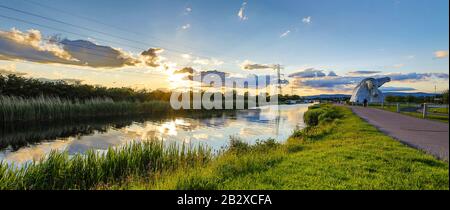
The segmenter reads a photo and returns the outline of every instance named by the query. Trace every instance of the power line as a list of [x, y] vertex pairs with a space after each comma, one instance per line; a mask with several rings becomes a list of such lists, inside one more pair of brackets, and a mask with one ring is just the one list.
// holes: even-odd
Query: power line
[[[124, 32], [129, 33], [140, 36], [150, 37], [152, 39], [170, 44], [171, 44], [171, 41], [166, 40], [147, 34], [141, 33], [124, 28], [111, 24], [106, 23], [102, 21], [100, 21], [90, 17], [81, 15], [65, 10], [51, 6], [38, 2], [31, 0], [22, 0], [30, 4], [36, 5], [37, 6], [55, 11], [62, 13], [66, 15], [72, 16], [77, 18], [82, 19], [111, 28]], [[184, 46], [191, 48], [196, 48], [191, 46], [183, 44], [179, 44], [177, 45]], [[216, 53], [218, 52], [213, 52]]]
[[[6, 9], [12, 11], [40, 18], [50, 21], [66, 25], [88, 31], [123, 40], [140, 44], [149, 45], [147, 46], [152, 46], [152, 44], [140, 41], [138, 41], [114, 35], [104, 32], [70, 23], [63, 21], [58, 20], [41, 15], [14, 8], [3, 5], [0, 5], [0, 8]], [[78, 33], [70, 32], [66, 30], [58, 29], [54, 27], [46, 26], [28, 21], [15, 18], [7, 17], [2, 15], [2, 17], [8, 18], [9, 19], [13, 19], [17, 21], [23, 22], [36, 25], [43, 27], [49, 28], [53, 30], [56, 30], [81, 36], [89, 37], [90, 36], [83, 35]], [[99, 40], [108, 42], [122, 45], [137, 49], [144, 51], [148, 49], [132, 46], [125, 44], [117, 42], [110, 41], [108, 40], [95, 38]], [[185, 54], [191, 54], [173, 48], [155, 47], [152, 48], [162, 48], [162, 49], [180, 53]], [[203, 56], [195, 55], [195, 56], [210, 59], [213, 59], [209, 57], [205, 56]]]
[[[0, 14], [0, 17], [28, 24], [33, 25], [34, 25], [45, 28], [58, 31], [83, 37], [89, 37], [89, 36], [75, 32], [73, 32], [62, 29], [37, 23], [21, 19], [13, 17], [11, 17], [3, 15]], [[129, 45], [126, 45], [122, 43], [104, 39], [93, 37], [94, 38], [97, 40], [104, 41], [102, 42], [107, 42], [120, 45], [124, 45], [134, 49], [145, 50], [147, 49]]]
[[[110, 53], [108, 52], [99, 50], [101, 49], [87, 47], [87, 46], [78, 45], [70, 43], [63, 43], [61, 44], [71, 46], [84, 49], [88, 49], [100, 52]], [[117, 56], [109, 56], [106, 54], [99, 54], [88, 52], [83, 52], [83, 53], [91, 55], [93, 55], [106, 58], [117, 59]], [[43, 40], [50, 42], [55, 41], [49, 38], [40, 38]], [[3, 36], [1, 38], [9, 39], [10, 40], [15, 41], [15, 40], [9, 37]], [[0, 16], [1, 18], [1, 14]]]

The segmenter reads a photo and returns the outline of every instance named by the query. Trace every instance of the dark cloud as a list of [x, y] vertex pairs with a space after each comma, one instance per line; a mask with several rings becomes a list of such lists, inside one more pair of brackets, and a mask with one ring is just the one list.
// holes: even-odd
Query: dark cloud
[[76, 40], [72, 41], [67, 39], [65, 39], [59, 42], [67, 53], [71, 55], [71, 57], [77, 60], [75, 63], [79, 65], [83, 65], [96, 68], [114, 68], [126, 66], [132, 66], [137, 65], [140, 61], [128, 55], [126, 55], [121, 51], [112, 48], [108, 46], [101, 46], [85, 40]]
[[196, 71], [191, 67], [185, 67], [179, 70], [177, 70], [173, 73], [176, 74], [192, 74]]
[[293, 78], [312, 78], [325, 77], [326, 75], [323, 70], [318, 70], [313, 68], [309, 68], [302, 71], [290, 74], [288, 77]]
[[[293, 84], [299, 87], [331, 90], [337, 89], [342, 90], [347, 90], [352, 88], [361, 81], [368, 77], [360, 76], [339, 76], [335, 77], [311, 78], [298, 78], [297, 77]], [[436, 78], [441, 79], [448, 80], [449, 75], [445, 73], [391, 73], [393, 74], [380, 75], [376, 75], [372, 76], [373, 78], [390, 77], [392, 81], [404, 81], [413, 82], [426, 81], [430, 79]], [[403, 91], [407, 91], [405, 88]]]
[[149, 66], [153, 67], [157, 67], [159, 66], [158, 61], [159, 63], [159, 58], [158, 54], [162, 52], [162, 49], [158, 48], [151, 48], [141, 53], [141, 56], [143, 56], [145, 63]]
[[393, 73], [385, 75], [389, 77], [393, 80], [396, 81], [416, 81], [430, 79], [434, 78], [443, 79], [448, 79], [449, 77], [450, 76], [446, 73]]
[[413, 91], [417, 90], [417, 89], [409, 87], [381, 87], [380, 90], [383, 91]]
[[118, 49], [113, 48], [109, 46], [102, 46], [86, 40], [76, 40], [60, 39], [56, 37], [43, 38], [39, 30], [30, 30], [26, 32], [22, 32], [13, 28], [11, 31], [0, 31], [0, 60], [23, 60], [40, 63], [50, 63], [92, 67], [95, 68], [117, 68], [129, 66], [158, 67], [160, 59], [158, 55], [162, 50], [157, 48], [151, 48], [143, 52], [139, 55], [135, 56]]
[[330, 71], [328, 75], [330, 77], [334, 77], [338, 76], [334, 71]]
[[382, 72], [380, 71], [373, 71], [361, 70], [359, 71], [355, 71], [349, 72], [349, 74], [356, 75], [362, 75], [373, 74], [377, 74]]
[[244, 70], [250, 70], [265, 69], [269, 69], [274, 68], [274, 65], [264, 64], [257, 64], [247, 60], [245, 61], [241, 64], [241, 68]]

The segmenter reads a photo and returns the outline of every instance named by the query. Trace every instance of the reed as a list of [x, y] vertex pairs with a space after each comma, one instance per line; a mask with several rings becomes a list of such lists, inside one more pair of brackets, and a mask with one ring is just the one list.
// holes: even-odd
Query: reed
[[201, 146], [195, 147], [189, 147], [184, 144], [180, 145], [176, 144], [165, 145], [162, 141], [156, 140], [142, 142], [133, 142], [119, 148], [110, 148], [107, 152], [103, 153], [92, 151], [85, 154], [77, 154], [71, 157], [65, 152], [59, 152], [53, 151], [46, 157], [38, 161], [34, 161], [19, 167], [14, 165], [9, 165], [4, 162], [0, 162], [0, 189], [42, 190], [49, 189], [92, 189], [100, 185], [118, 182], [129, 176], [151, 177], [165, 172], [172, 171], [182, 168], [198, 167], [207, 163], [212, 157], [212, 151], [206, 147]]
[[169, 102], [158, 101], [138, 102], [116, 101], [106, 98], [95, 98], [81, 101], [77, 100], [68, 100], [55, 97], [48, 97], [24, 98], [12, 96], [0, 96], [0, 122], [29, 121], [39, 121], [68, 120], [86, 117], [109, 116], [118, 116], [134, 114], [157, 114], [167, 112], [171, 110]]

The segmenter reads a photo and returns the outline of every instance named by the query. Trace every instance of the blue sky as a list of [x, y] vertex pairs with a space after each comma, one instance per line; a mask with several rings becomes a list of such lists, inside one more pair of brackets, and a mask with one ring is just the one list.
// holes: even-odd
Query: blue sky
[[[439, 0], [303, 0], [216, 0], [212, 1], [200, 0], [139, 0], [133, 1], [89, 0], [39, 0], [43, 4], [96, 20], [95, 22], [20, 0], [0, 0], [1, 5], [37, 14], [136, 41], [132, 42], [23, 14], [0, 7], [0, 14], [82, 34], [82, 36], [19, 22], [0, 17], [0, 30], [7, 31], [14, 27], [24, 33], [30, 29], [37, 29], [44, 36], [59, 35], [70, 40], [89, 40], [96, 44], [114, 47], [138, 55], [145, 49], [159, 47], [165, 49], [161, 56], [175, 68], [191, 66], [199, 70], [209, 70], [214, 69], [240, 75], [251, 73], [267, 73], [267, 70], [246, 71], [241, 68], [243, 62], [267, 64], [279, 63], [285, 66], [286, 75], [309, 69], [326, 72], [332, 71], [341, 77], [355, 78], [348, 72], [363, 71], [378, 71], [377, 75], [392, 74], [420, 74], [439, 73], [447, 74], [447, 78], [441, 76], [418, 77], [417, 81], [411, 80], [394, 81], [390, 86], [405, 87], [413, 87], [419, 91], [434, 91], [434, 85], [438, 84], [440, 90], [448, 88], [449, 0]], [[132, 85], [157, 88], [156, 83], [151, 81], [152, 75], [161, 75], [157, 69], [130, 67], [102, 70], [83, 66], [43, 64], [38, 62], [17, 62], [11, 67], [13, 62], [0, 59], [0, 66], [13, 68], [17, 71], [26, 71], [29, 76], [53, 78], [79, 78], [89, 83], [108, 85]], [[350, 91], [342, 86], [328, 86], [326, 87], [305, 87], [305, 93], [300, 86], [299, 94]], [[298, 82], [306, 78], [290, 78]], [[190, 56], [182, 58], [180, 54], [190, 54]], [[158, 85], [166, 87], [160, 80]], [[115, 26], [109, 27], [97, 22]], [[304, 82], [295, 83], [290, 84], [308, 84]], [[316, 79], [334, 79], [325, 77]], [[242, 8], [241, 18], [238, 14]]]

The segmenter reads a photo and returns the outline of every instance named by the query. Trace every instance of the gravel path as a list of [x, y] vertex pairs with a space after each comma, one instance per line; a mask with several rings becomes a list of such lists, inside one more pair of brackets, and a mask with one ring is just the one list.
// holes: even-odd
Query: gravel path
[[351, 107], [353, 112], [371, 124], [377, 127], [381, 131], [405, 144], [425, 151], [430, 154], [434, 155], [440, 159], [448, 161], [449, 159], [449, 124], [427, 120], [413, 117], [373, 108], [355, 107]]

